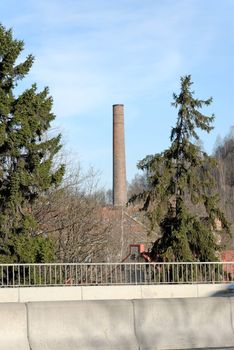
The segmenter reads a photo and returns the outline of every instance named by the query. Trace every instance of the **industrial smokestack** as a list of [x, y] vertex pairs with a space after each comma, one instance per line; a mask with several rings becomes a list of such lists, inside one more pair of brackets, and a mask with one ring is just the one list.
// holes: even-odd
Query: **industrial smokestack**
[[113, 106], [113, 202], [114, 206], [124, 206], [127, 202], [126, 179], [125, 151], [124, 125], [124, 104], [117, 104]]

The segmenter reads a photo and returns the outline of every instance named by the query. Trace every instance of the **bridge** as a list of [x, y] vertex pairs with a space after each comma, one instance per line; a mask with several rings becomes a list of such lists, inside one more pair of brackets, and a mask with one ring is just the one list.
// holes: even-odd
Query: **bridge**
[[[34, 264], [0, 265], [0, 349], [9, 350], [89, 350], [94, 349], [111, 350], [131, 350], [180, 349], [234, 348], [234, 301], [226, 291], [226, 286], [233, 281], [234, 263], [214, 263], [167, 263], [89, 264]], [[227, 297], [214, 297], [222, 292]]]

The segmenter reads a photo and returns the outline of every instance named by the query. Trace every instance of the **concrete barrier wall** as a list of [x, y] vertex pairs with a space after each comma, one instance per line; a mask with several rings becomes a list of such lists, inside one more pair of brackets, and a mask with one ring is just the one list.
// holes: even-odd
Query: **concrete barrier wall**
[[92, 300], [137, 299], [160, 298], [178, 298], [201, 297], [206, 297], [211, 296], [225, 290], [228, 285], [216, 284], [195, 284], [193, 285], [135, 285], [113, 286], [77, 286], [55, 287], [35, 287], [13, 288], [0, 288], [0, 302], [20, 302], [43, 301], [57, 301], [80, 300]]
[[0, 303], [15, 302], [19, 302], [19, 288], [0, 288]]
[[30, 350], [28, 342], [27, 323], [27, 315], [26, 308], [25, 304], [13, 303], [2, 303], [0, 306], [0, 350]]
[[32, 350], [78, 350], [76, 349], [85, 350], [97, 349], [104, 350], [116, 349], [127, 350], [138, 350], [138, 346], [134, 329], [134, 316], [132, 308], [132, 303], [129, 301], [117, 300], [119, 301], [88, 301], [66, 302], [28, 303], [29, 340]]
[[53, 302], [11, 303], [0, 304], [0, 350], [93, 350], [145, 350], [168, 349], [215, 348], [233, 347], [234, 343], [234, 303], [232, 298], [214, 298], [160, 299], [128, 300]]
[[69, 286], [67, 287], [32, 287], [18, 288], [18, 302], [23, 302], [44, 301], [61, 301], [78, 300], [82, 300], [82, 291], [81, 287]]
[[189, 299], [159, 299], [139, 301], [134, 301], [135, 323], [137, 337], [141, 350], [170, 349], [212, 348], [226, 347], [230, 347], [234, 345], [234, 337], [230, 302], [229, 298], [191, 298]]

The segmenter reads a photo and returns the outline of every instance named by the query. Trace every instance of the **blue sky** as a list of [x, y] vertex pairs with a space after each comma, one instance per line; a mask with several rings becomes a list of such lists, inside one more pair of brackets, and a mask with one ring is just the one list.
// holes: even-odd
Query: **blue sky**
[[30, 52], [37, 58], [28, 78], [20, 85], [23, 89], [35, 81], [40, 89], [48, 85], [54, 100], [54, 111], [57, 117], [54, 125], [63, 135], [63, 141], [72, 159], [80, 163], [85, 170], [91, 165], [101, 173], [101, 183], [107, 188], [112, 187], [112, 105], [118, 103], [125, 104], [125, 124], [127, 175], [129, 181], [137, 171], [136, 163], [146, 155], [162, 151], [168, 146], [171, 127], [175, 124], [177, 113], [171, 106], [172, 92], [179, 92], [179, 77], [191, 73], [197, 98], [206, 98], [213, 96], [214, 102], [205, 112], [216, 115], [213, 133], [200, 135], [206, 151], [211, 153], [218, 135], [224, 137], [234, 123], [233, 109], [234, 91], [234, 0], [228, 0], [117, 0], [20, 0], [0, 0], [0, 22], [7, 28], [13, 28], [15, 38], [24, 40], [25, 48], [22, 59]]

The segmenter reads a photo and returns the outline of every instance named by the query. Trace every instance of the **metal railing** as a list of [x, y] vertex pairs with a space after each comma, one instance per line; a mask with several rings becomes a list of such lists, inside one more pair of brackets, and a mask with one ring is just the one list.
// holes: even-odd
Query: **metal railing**
[[82, 264], [78, 263], [60, 264], [0, 264], [0, 288], [4, 287], [63, 286], [80, 286], [103, 285], [140, 285], [145, 284], [149, 285], [164, 284], [182, 284], [215, 283], [226, 283], [234, 281], [234, 262], [210, 262], [180, 263], [175, 262], [171, 263], [96, 263]]

